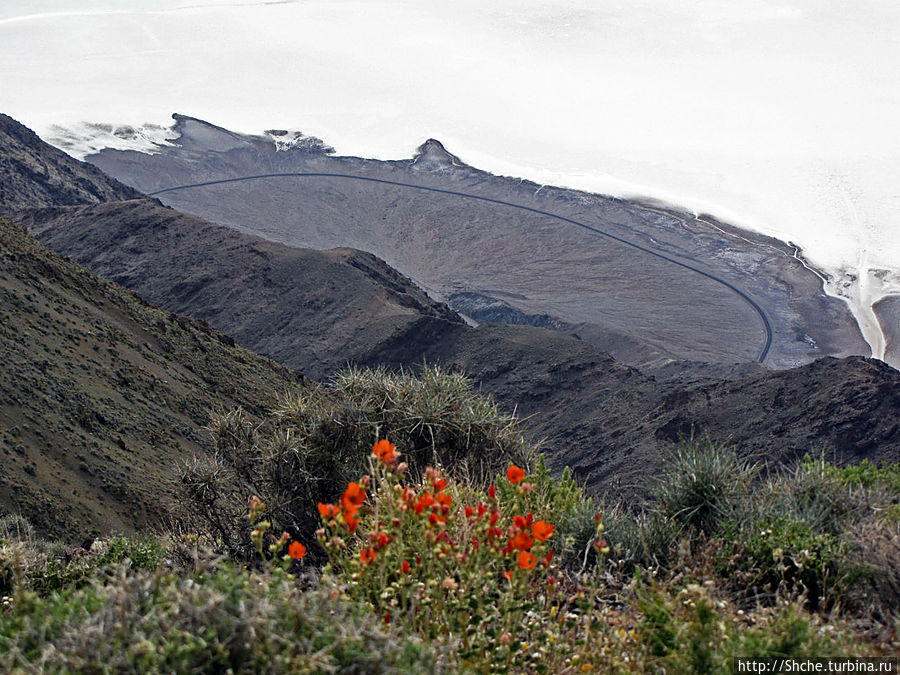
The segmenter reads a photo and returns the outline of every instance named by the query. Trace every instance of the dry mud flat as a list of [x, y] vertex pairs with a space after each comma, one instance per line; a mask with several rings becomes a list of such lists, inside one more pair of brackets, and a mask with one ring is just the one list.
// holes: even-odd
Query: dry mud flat
[[[441, 300], [475, 296], [504, 303], [526, 323], [532, 315], [545, 325], [561, 325], [632, 365], [657, 366], [674, 359], [727, 363], [752, 361], [765, 354], [765, 364], [778, 368], [795, 366], [825, 355], [871, 354], [845, 304], [822, 293], [820, 279], [793, 256], [794, 250], [783, 243], [659, 205], [610, 198], [500, 177], [469, 167], [433, 140], [424, 144], [413, 159], [391, 162], [332, 156], [322, 144], [311, 143], [278, 152], [269, 138], [241, 136], [191, 118], [177, 116], [175, 130], [180, 138], [154, 155], [108, 149], [87, 159], [121, 181], [149, 193], [187, 185], [157, 195], [166, 204], [245, 232], [290, 245], [323, 249], [347, 246], [374, 253]], [[765, 350], [768, 337], [763, 315], [771, 327], [771, 347]]]

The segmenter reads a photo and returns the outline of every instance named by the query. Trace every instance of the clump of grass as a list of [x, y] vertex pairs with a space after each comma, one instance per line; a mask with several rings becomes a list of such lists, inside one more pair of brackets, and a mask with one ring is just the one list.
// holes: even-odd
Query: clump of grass
[[271, 519], [294, 536], [310, 538], [317, 525], [316, 503], [334, 500], [348, 482], [365, 470], [370, 447], [378, 437], [389, 436], [408, 449], [405, 455], [412, 475], [421, 475], [427, 465], [442, 466], [450, 473], [482, 484], [510, 462], [531, 466], [534, 452], [511, 416], [503, 413], [491, 398], [475, 393], [470, 379], [437, 366], [428, 366], [417, 376], [380, 369], [366, 370], [351, 368], [337, 375], [329, 387], [312, 386], [282, 400], [264, 424], [258, 424], [238, 409], [215, 418], [210, 427], [216, 443], [216, 456], [193, 461], [186, 466], [181, 477], [183, 510], [193, 529], [202, 528], [232, 554], [247, 557], [250, 547], [241, 519], [246, 494], [256, 494], [271, 508]]
[[727, 446], [715, 443], [707, 439], [683, 441], [666, 463], [652, 490], [656, 511], [666, 518], [681, 524], [690, 534], [714, 532], [720, 524], [733, 517], [740, 505], [750, 494], [754, 479], [758, 473], [758, 465], [739, 458], [735, 452]]

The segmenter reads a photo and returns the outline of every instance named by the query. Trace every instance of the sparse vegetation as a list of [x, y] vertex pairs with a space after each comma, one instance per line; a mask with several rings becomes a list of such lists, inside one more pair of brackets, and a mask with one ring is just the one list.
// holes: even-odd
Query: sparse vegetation
[[378, 370], [349, 369], [337, 375], [330, 387], [311, 386], [283, 399], [263, 425], [238, 409], [215, 417], [211, 425], [217, 453], [190, 461], [181, 474], [182, 511], [191, 521], [191, 529], [202, 532], [232, 555], [245, 558], [251, 549], [244, 521], [246, 494], [256, 494], [270, 507], [270, 518], [294, 536], [310, 539], [319, 524], [316, 503], [334, 501], [348, 483], [365, 471], [372, 444], [379, 437], [388, 436], [404, 447], [410, 474], [420, 477], [427, 466], [441, 466], [455, 476], [464, 476], [475, 485], [482, 485], [510, 462], [529, 466], [533, 453], [512, 418], [502, 413], [491, 398], [474, 393], [470, 380], [436, 366], [424, 368], [421, 376]]
[[[223, 414], [214, 425], [219, 465], [195, 463], [185, 475], [186, 502], [195, 513], [164, 536], [103, 540], [75, 553], [40, 539], [20, 517], [0, 518], [0, 668], [23, 672], [668, 672], [729, 673], [734, 656], [886, 655], [897, 651], [899, 532], [891, 509], [899, 500], [894, 467], [840, 467], [812, 458], [789, 470], [762, 472], [726, 447], [698, 439], [674, 451], [650, 501], [640, 509], [595, 502], [567, 474], [555, 480], [517, 432], [514, 422], [472, 392], [463, 378], [435, 369], [422, 379], [382, 372], [351, 371], [329, 388], [313, 389], [285, 401], [261, 424], [238, 412]], [[378, 435], [406, 439], [410, 452], [385, 440], [371, 444]]]

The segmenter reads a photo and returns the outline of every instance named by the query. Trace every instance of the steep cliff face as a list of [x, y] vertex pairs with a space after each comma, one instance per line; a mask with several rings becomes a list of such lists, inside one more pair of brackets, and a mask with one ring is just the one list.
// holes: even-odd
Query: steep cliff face
[[43, 142], [30, 130], [6, 115], [0, 113], [0, 213], [20, 209], [59, 205], [89, 204], [142, 197], [140, 192], [117, 181], [91, 165], [76, 160]]

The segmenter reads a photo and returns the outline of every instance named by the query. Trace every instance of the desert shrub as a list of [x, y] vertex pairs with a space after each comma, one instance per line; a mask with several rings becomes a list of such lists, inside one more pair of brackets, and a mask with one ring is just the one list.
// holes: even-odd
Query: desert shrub
[[721, 573], [736, 575], [734, 586], [750, 597], [776, 597], [778, 593], [801, 593], [812, 607], [831, 607], [837, 604], [863, 614], [876, 613], [885, 621], [889, 604], [865, 599], [876, 588], [888, 598], [896, 597], [897, 579], [892, 571], [900, 562], [890, 511], [899, 496], [892, 482], [894, 469], [889, 467], [883, 470], [867, 463], [838, 468], [821, 458], [807, 458], [794, 467], [780, 471], [758, 486], [751, 499], [745, 500], [719, 535], [732, 544]]
[[21, 542], [34, 548], [39, 540], [30, 522], [19, 514], [11, 514], [0, 517], [0, 542]]
[[890, 463], [879, 466], [865, 458], [859, 463], [839, 467], [828, 463], [821, 459], [806, 457], [803, 462], [803, 466], [821, 466], [821, 470], [831, 478], [845, 485], [858, 486], [865, 488], [874, 488], [882, 486], [887, 488], [896, 494], [900, 494], [900, 463]]
[[702, 532], [711, 535], [720, 524], [733, 517], [735, 512], [750, 495], [752, 482], [759, 470], [754, 463], [742, 460], [729, 447], [715, 443], [708, 439], [683, 441], [665, 463], [662, 471], [652, 488], [655, 510], [661, 515], [682, 525], [690, 535]]
[[606, 525], [606, 536], [611, 552], [610, 559], [621, 572], [629, 573], [639, 566], [646, 568], [667, 568], [675, 558], [679, 540], [684, 537], [683, 527], [676, 521], [666, 517], [653, 509], [636, 513], [619, 504], [601, 511], [603, 521]]
[[866, 507], [866, 496], [863, 491], [845, 483], [836, 476], [831, 465], [823, 460], [805, 460], [794, 468], [782, 472], [774, 478], [761, 490], [754, 503], [759, 518], [785, 518], [808, 523], [815, 531], [838, 535], [852, 522], [864, 514]]
[[735, 608], [710, 579], [701, 584], [693, 583], [653, 582], [637, 589], [635, 603], [641, 615], [636, 635], [643, 652], [640, 667], [645, 672], [708, 673], [732, 673], [734, 658], [740, 656], [769, 657], [819, 657], [871, 653], [866, 647], [856, 644], [851, 633], [843, 626], [830, 626], [830, 631], [818, 631], [820, 620], [791, 603], [781, 603], [769, 609], [760, 609], [751, 616]]
[[859, 576], [847, 559], [848, 545], [835, 535], [817, 530], [806, 521], [790, 519], [782, 516], [768, 521], [757, 521], [745, 526], [741, 532], [734, 532], [731, 538], [740, 542], [739, 554], [732, 559], [736, 581], [744, 593], [774, 598], [779, 594], [801, 593], [813, 606], [830, 606]]
[[270, 520], [296, 537], [308, 539], [317, 526], [316, 503], [335, 500], [345, 485], [366, 470], [367, 458], [374, 440], [386, 434], [403, 445], [410, 474], [420, 476], [427, 465], [442, 466], [452, 475], [467, 476], [472, 483], [483, 484], [510, 462], [531, 465], [532, 451], [512, 417], [501, 412], [494, 400], [476, 393], [467, 377], [436, 367], [425, 367], [419, 376], [382, 370], [349, 369], [336, 376], [330, 387], [313, 386], [283, 400], [262, 425], [239, 410], [215, 417], [210, 427], [216, 443], [216, 456], [192, 461], [182, 471], [181, 488], [184, 517], [192, 522], [194, 530], [209, 532], [229, 553], [246, 558], [251, 547], [241, 519], [247, 494], [256, 494], [268, 505]]
[[[557, 483], [544, 472], [531, 476], [514, 464], [486, 493], [444, 477], [438, 470], [427, 467], [421, 479], [407, 475], [393, 445], [381, 440], [374, 448], [380, 459], [373, 462], [366, 477], [349, 483], [338, 503], [318, 505], [324, 526], [316, 533], [330, 557], [322, 579], [353, 599], [368, 604], [375, 615], [434, 644], [455, 637], [457, 668], [482, 672], [510, 671], [559, 672], [564, 658], [591, 663], [590, 632], [595, 620], [592, 586], [584, 584], [589, 577], [562, 575], [559, 558], [566, 553], [552, 549], [556, 524], [572, 514], [578, 489], [570, 479]], [[593, 544], [600, 554], [607, 552], [595, 521]]]
[[114, 580], [42, 599], [35, 596], [18, 602], [13, 611], [0, 614], [0, 667], [6, 671], [53, 673], [74, 672], [311, 673], [332, 672], [346, 673], [443, 672], [434, 652], [417, 639], [390, 630], [364, 608], [323, 591], [298, 592], [291, 578], [275, 570], [251, 576], [244, 570], [227, 564], [193, 577], [181, 577], [171, 574], [124, 571]]

